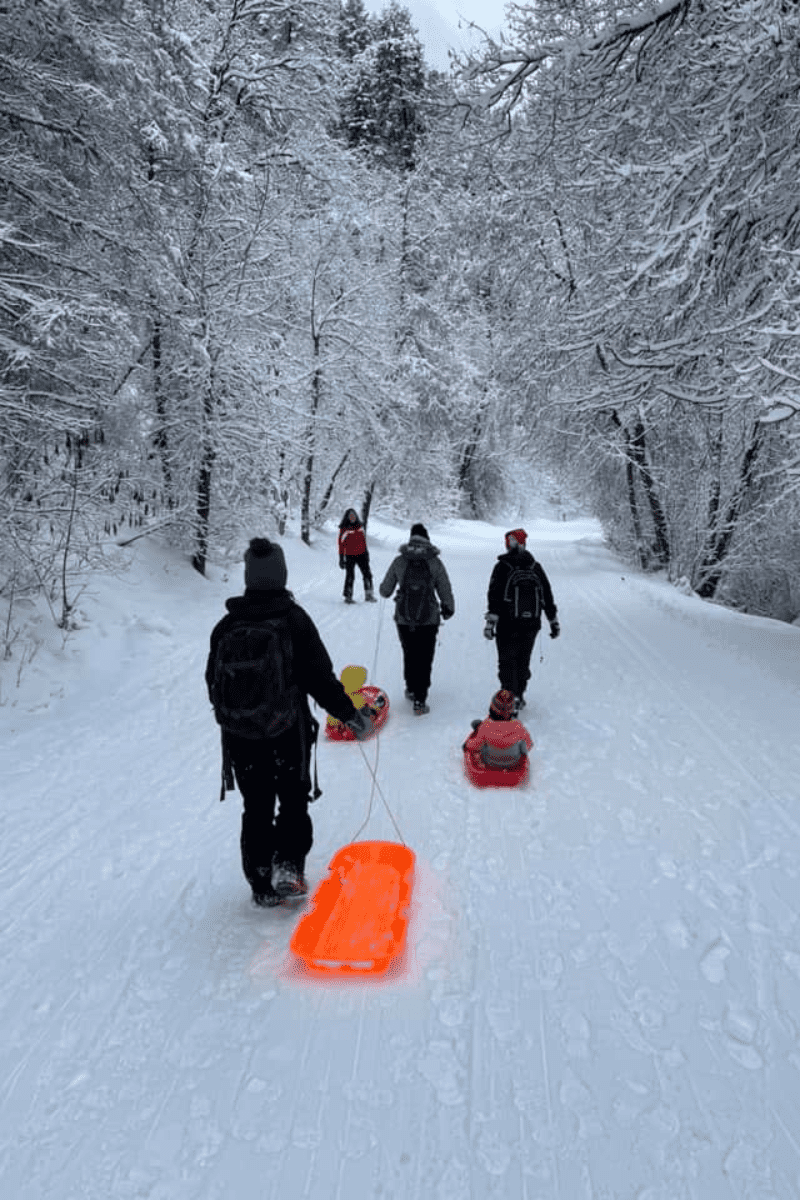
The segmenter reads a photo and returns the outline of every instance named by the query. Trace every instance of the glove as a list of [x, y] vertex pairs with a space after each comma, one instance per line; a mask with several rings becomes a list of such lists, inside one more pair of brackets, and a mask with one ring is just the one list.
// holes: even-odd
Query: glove
[[442, 618], [446, 621], [451, 619], [454, 614], [454, 610], [448, 607], [443, 606], [441, 612]]
[[553, 619], [550, 623], [550, 635], [551, 639], [557, 638], [560, 634], [560, 625], [557, 619]]
[[344, 556], [340, 556], [339, 561], [339, 566], [341, 569], [345, 569], [346, 565]]
[[486, 614], [486, 622], [483, 633], [485, 638], [489, 640], [493, 640], [496, 634], [496, 630], [499, 619], [498, 615], [490, 613]]
[[368, 707], [356, 710], [356, 714], [349, 720], [345, 722], [347, 727], [359, 741], [366, 739], [373, 731], [373, 725], [370, 715], [375, 711]]

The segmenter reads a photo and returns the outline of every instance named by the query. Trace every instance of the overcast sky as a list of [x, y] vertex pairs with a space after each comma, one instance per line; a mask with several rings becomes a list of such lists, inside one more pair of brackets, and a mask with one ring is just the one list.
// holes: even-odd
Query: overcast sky
[[[496, 36], [503, 27], [505, 0], [434, 0], [400, 0], [401, 5], [409, 10], [425, 49], [428, 66], [444, 70], [448, 65], [447, 51], [449, 47], [462, 48], [469, 44], [470, 33], [465, 29], [459, 30], [459, 21], [464, 26], [471, 20]], [[378, 14], [386, 5], [386, 0], [365, 0], [365, 9]]]

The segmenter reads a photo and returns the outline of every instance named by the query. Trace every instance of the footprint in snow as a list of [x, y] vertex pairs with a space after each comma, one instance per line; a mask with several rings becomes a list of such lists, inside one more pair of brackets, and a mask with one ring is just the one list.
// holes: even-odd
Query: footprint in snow
[[730, 953], [730, 949], [722, 940], [717, 940], [705, 953], [700, 962], [700, 968], [707, 981], [714, 984], [721, 984], [726, 978], [725, 961]]

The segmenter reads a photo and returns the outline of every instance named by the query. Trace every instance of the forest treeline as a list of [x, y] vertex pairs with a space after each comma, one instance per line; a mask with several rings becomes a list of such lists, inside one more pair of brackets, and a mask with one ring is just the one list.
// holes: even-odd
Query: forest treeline
[[483, 47], [446, 74], [429, 70], [408, 11], [394, 2], [374, 16], [355, 0], [9, 0], [0, 12], [0, 586], [10, 614], [15, 597], [36, 589], [48, 596], [58, 623], [68, 629], [81, 575], [102, 561], [104, 547], [157, 531], [181, 544], [201, 573], [213, 551], [238, 545], [244, 531], [281, 532], [298, 518], [303, 539], [344, 503], [404, 512], [486, 515], [522, 490], [529, 470], [548, 471], [593, 507], [614, 545], [644, 569], [664, 569], [702, 595], [790, 621], [800, 615], [798, 224], [800, 13], [790, 0], [629, 2], [542, 0], [509, 8], [509, 41]]

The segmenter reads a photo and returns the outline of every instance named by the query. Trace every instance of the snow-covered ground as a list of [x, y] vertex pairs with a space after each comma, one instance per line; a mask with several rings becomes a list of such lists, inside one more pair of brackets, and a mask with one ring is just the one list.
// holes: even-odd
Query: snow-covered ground
[[[86, 627], [66, 644], [44, 646], [20, 679], [5, 677], [0, 711], [3, 793], [0, 836], [2, 1078], [0, 1082], [0, 1180], [9, 1200], [518, 1200], [795, 1200], [800, 1194], [800, 630], [714, 607], [620, 567], [590, 523], [530, 519], [530, 545], [552, 579], [564, 634], [538, 644], [526, 720], [536, 742], [530, 786], [520, 791], [474, 791], [463, 778], [460, 747], [473, 717], [483, 715], [496, 685], [494, 647], [481, 637], [485, 589], [503, 529], [465, 521], [430, 527], [454, 584], [458, 612], [440, 633], [428, 718], [414, 718], [405, 703], [391, 605], [344, 607], [331, 530], [311, 549], [287, 538], [290, 586], [317, 623], [337, 667], [361, 661], [392, 697], [393, 711], [379, 741], [364, 748], [418, 868], [406, 961], [385, 981], [318, 983], [296, 970], [286, 947], [298, 912], [253, 909], [238, 858], [239, 796], [220, 804], [218, 738], [202, 683], [209, 634], [227, 596], [241, 591], [241, 566], [204, 581], [167, 551], [139, 541], [129, 574], [96, 582], [83, 604]], [[312, 810], [317, 835], [308, 870], [315, 887], [334, 852], [354, 836], [367, 813], [372, 783], [357, 744], [320, 744], [321, 799]], [[371, 522], [373, 564], [380, 579], [407, 529]], [[397, 836], [377, 795], [365, 837]]]

